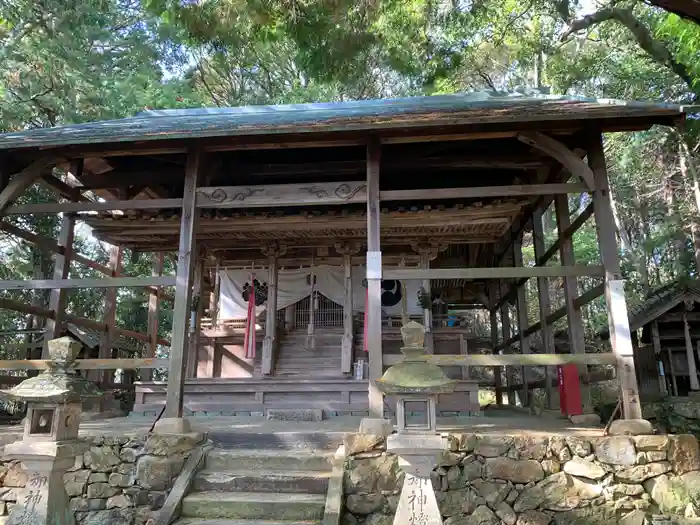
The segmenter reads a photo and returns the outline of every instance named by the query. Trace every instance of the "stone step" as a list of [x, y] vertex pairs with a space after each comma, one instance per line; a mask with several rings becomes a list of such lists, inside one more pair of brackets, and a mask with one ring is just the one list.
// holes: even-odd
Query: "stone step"
[[223, 519], [182, 518], [176, 521], [175, 521], [173, 525], [320, 525], [318, 521], [282, 521], [276, 520], [272, 521], [268, 520], [256, 520]]
[[228, 450], [218, 449], [211, 449], [207, 455], [205, 468], [210, 471], [245, 470], [286, 471], [290, 470], [305, 471], [318, 471], [323, 472], [330, 471], [334, 452], [328, 451], [306, 451], [299, 448], [288, 450], [263, 450], [238, 448]]
[[288, 493], [326, 494], [330, 472], [288, 470], [284, 471], [270, 471], [258, 469], [249, 471], [245, 470], [227, 471], [200, 471], [194, 480], [193, 487], [195, 491], [261, 492]]
[[289, 494], [244, 492], [240, 493], [209, 491], [207, 492], [195, 492], [185, 497], [182, 502], [182, 517], [206, 518], [263, 519], [296, 520], [319, 520], [323, 517], [326, 495], [310, 494]]
[[[214, 429], [208, 433], [208, 437], [216, 447], [212, 452], [220, 450], [226, 452], [230, 449], [242, 449], [241, 454], [283, 454], [288, 453], [292, 455], [300, 454], [324, 456], [329, 453], [334, 452], [343, 441], [344, 432], [336, 432], [293, 431], [289, 432], [280, 431], [276, 432], [234, 432]], [[299, 470], [309, 470], [302, 466]], [[310, 470], [319, 470], [315, 468]]]

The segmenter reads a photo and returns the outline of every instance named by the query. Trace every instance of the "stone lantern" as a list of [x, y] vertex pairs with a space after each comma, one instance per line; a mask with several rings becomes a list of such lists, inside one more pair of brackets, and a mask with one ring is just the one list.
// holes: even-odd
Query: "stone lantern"
[[393, 525], [443, 525], [430, 477], [431, 472], [437, 465], [440, 457], [447, 449], [447, 443], [436, 433], [436, 411], [438, 394], [454, 392], [455, 381], [448, 379], [439, 367], [426, 361], [424, 344], [425, 328], [417, 322], [409, 322], [401, 328], [404, 345], [401, 350], [405, 357], [403, 361], [389, 368], [379, 380], [374, 381], [376, 388], [386, 395], [397, 396], [397, 434], [387, 437], [387, 451], [399, 455], [399, 465], [406, 474]]
[[74, 525], [75, 521], [64, 486], [63, 476], [66, 470], [74, 465], [75, 457], [85, 451], [87, 445], [77, 440], [82, 408], [82, 400], [103, 395], [94, 385], [74, 372], [74, 362], [81, 348], [81, 344], [68, 337], [48, 341], [50, 367], [37, 376], [27, 379], [12, 389], [0, 391], [0, 396], [6, 399], [26, 402], [28, 406], [23, 440], [5, 446], [5, 455], [22, 462], [27, 473], [28, 481], [5, 525]]

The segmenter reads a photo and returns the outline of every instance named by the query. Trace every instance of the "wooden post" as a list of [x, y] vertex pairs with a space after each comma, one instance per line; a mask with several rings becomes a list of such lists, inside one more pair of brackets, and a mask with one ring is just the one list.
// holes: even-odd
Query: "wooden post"
[[203, 315], [204, 304], [202, 295], [204, 283], [204, 262], [200, 257], [195, 262], [192, 289], [192, 306], [189, 312], [189, 319], [188, 334], [189, 338], [188, 345], [188, 350], [186, 369], [186, 378], [192, 378], [196, 377], [201, 329], [201, 322]]
[[380, 230], [379, 185], [381, 146], [378, 140], [371, 138], [367, 146], [367, 266], [366, 270], [367, 286], [367, 345], [369, 356], [369, 412], [371, 418], [383, 418], [384, 414], [382, 393], [374, 387], [372, 380], [377, 380], [383, 375], [381, 312], [381, 294], [382, 262], [380, 240]]
[[[463, 334], [460, 334], [460, 355], [465, 355], [463, 356], [469, 355], [468, 348], [468, 343]], [[470, 368], [467, 366], [463, 366], [461, 371], [461, 375], [463, 380], [467, 380], [471, 379]]]
[[[525, 285], [518, 286], [516, 282], [516, 310], [518, 321], [518, 327], [520, 347], [522, 354], [529, 354], [530, 352], [528, 337], [524, 333], [529, 326]], [[521, 369], [522, 385], [522, 402], [524, 406], [530, 406], [532, 402], [529, 389], [530, 375], [531, 368], [523, 366]], [[512, 247], [513, 251], [514, 267], [523, 267], [522, 246], [522, 241], [520, 236], [513, 241]]]
[[[657, 367], [663, 367], [663, 364], [661, 358], [661, 345], [658, 326], [658, 322], [656, 320], [651, 322], [651, 333], [654, 352], [657, 364]], [[668, 395], [668, 389], [666, 381], [666, 375], [668, 371], [664, 367], [663, 370], [663, 375], [659, 372], [659, 384], [662, 395]]]
[[[577, 277], [564, 277], [564, 292], [571, 354], [585, 354], [585, 335], [581, 310], [575, 303], [578, 292]], [[562, 266], [575, 266], [575, 259], [573, 243], [571, 238], [565, 236], [565, 232], [570, 225], [570, 220], [568, 199], [567, 195], [557, 195], [555, 199], [555, 210], [558, 234], [562, 240], [560, 247], [560, 257]], [[591, 413], [592, 409], [588, 377], [588, 369], [585, 364], [578, 367], [581, 384], [581, 399], [584, 413]]]
[[311, 266], [311, 271], [309, 275], [310, 281], [309, 310], [309, 320], [307, 330], [306, 347], [308, 351], [314, 351], [316, 347], [315, 336], [315, 326], [316, 302], [315, 298], [316, 294], [315, 283], [316, 285], [316, 276], [314, 271], [315, 263], [315, 255], [312, 255]]
[[[103, 359], [114, 358], [118, 357], [113, 350], [114, 329], [116, 320], [117, 300], [118, 288], [107, 288], [105, 294], [105, 309], [103, 315], [102, 322], [106, 327], [105, 331], [101, 334], [99, 357]], [[119, 277], [121, 270], [122, 248], [117, 246], [111, 246], [110, 251], [108, 267], [110, 272], [110, 277]], [[114, 370], [106, 370], [101, 373], [100, 383], [104, 389], [108, 384], [113, 383]]]
[[[510, 315], [509, 308], [509, 304], [506, 300], [501, 307], [501, 320], [503, 343], [505, 343], [511, 336]], [[515, 391], [510, 388], [516, 384], [516, 381], [514, 375], [514, 367], [510, 366], [505, 366], [506, 376], [506, 384], [508, 388], [507, 396], [509, 405], [514, 406], [516, 405], [516, 398]], [[512, 353], [512, 348], [509, 346], [504, 348], [503, 353]]]
[[164, 416], [171, 421], [160, 420], [155, 429], [160, 427], [164, 430], [185, 430], [187, 425], [183, 423], [173, 422], [172, 419], [181, 420], [183, 415], [183, 401], [185, 370], [188, 352], [188, 329], [194, 271], [193, 259], [196, 255], [196, 233], [199, 214], [196, 208], [196, 189], [202, 170], [202, 153], [198, 150], [192, 150], [188, 152], [186, 168], [181, 220], [174, 308], [169, 373], [167, 388], [166, 406]]
[[263, 248], [263, 252], [268, 258], [268, 293], [266, 314], [265, 337], [263, 341], [262, 354], [261, 371], [262, 375], [272, 375], [274, 366], [275, 356], [278, 341], [277, 338], [277, 310], [278, 288], [279, 262], [279, 257], [286, 252], [286, 248], [275, 243], [267, 245]]
[[346, 243], [336, 243], [336, 249], [339, 254], [343, 256], [344, 274], [344, 291], [343, 314], [343, 337], [341, 347], [341, 373], [348, 374], [352, 373], [353, 346], [354, 335], [353, 330], [353, 293], [352, 270], [352, 255], [358, 252], [360, 248], [359, 244]]
[[216, 258], [216, 266], [213, 272], [213, 277], [212, 281], [214, 284], [210, 296], [210, 300], [209, 313], [213, 327], [218, 326], [218, 319], [220, 299], [220, 287], [221, 283], [220, 274], [220, 259]]
[[686, 355], [688, 363], [688, 367], [690, 383], [690, 390], [694, 392], [700, 390], [700, 383], [698, 380], [698, 375], [695, 358], [695, 353], [690, 332], [690, 330], [687, 318], [687, 313], [683, 312], [684, 335], [685, 339]]
[[[497, 310], [493, 309], [490, 313], [491, 335], [492, 351], [494, 355], [496, 354], [496, 350], [495, 350], [499, 343], [498, 324]], [[493, 370], [496, 402], [499, 406], [503, 404], [503, 397], [501, 389], [502, 385], [502, 374], [501, 367], [494, 365]], [[489, 284], [489, 302], [494, 307], [496, 306], [498, 299], [498, 281], [492, 280]]]
[[288, 332], [292, 330], [296, 327], [296, 320], [295, 322], [296, 314], [296, 304], [293, 304], [285, 308], [285, 326]]
[[594, 174], [595, 187], [594, 196], [594, 212], [602, 262], [605, 269], [606, 302], [608, 311], [609, 331], [613, 351], [617, 358], [619, 379], [621, 387], [623, 414], [626, 419], [642, 419], [642, 413], [636, 374], [624, 288], [624, 283], [621, 279], [621, 274], [615, 234], [616, 230], [610, 199], [607, 173], [601, 133], [596, 131], [588, 151], [588, 162]]
[[[537, 279], [538, 291], [539, 312], [541, 331], [541, 336], [545, 354], [555, 354], [556, 352], [552, 330], [547, 320], [550, 313], [551, 305], [547, 277], [540, 277]], [[533, 215], [533, 239], [535, 258], [538, 262], [545, 252], [545, 242], [542, 216], [543, 214], [542, 210], [538, 208]], [[556, 376], [554, 367], [545, 367], [546, 393], [547, 407], [552, 410], [559, 408], [558, 390], [553, 387]]]
[[[152, 290], [149, 296], [147, 325], [148, 329], [149, 341], [146, 353], [146, 358], [155, 358], [158, 344], [159, 312], [159, 300], [157, 290]], [[162, 276], [164, 267], [164, 252], [153, 253], [152, 264], [152, 276]], [[141, 373], [144, 381], [151, 381], [153, 377], [153, 371], [149, 369], [141, 371]]]
[[[64, 248], [64, 255], [58, 254], [55, 255], [54, 279], [68, 279], [70, 272], [70, 265], [72, 254], [74, 235], [75, 217], [67, 214], [62, 217], [59, 235], [58, 244]], [[55, 312], [54, 319], [46, 319], [46, 325], [45, 340], [43, 345], [42, 354], [42, 359], [48, 359], [48, 341], [55, 338], [59, 337], [63, 327], [63, 319], [66, 307], [68, 290], [64, 289], [54, 289], [50, 291], [49, 305], [49, 309]]]

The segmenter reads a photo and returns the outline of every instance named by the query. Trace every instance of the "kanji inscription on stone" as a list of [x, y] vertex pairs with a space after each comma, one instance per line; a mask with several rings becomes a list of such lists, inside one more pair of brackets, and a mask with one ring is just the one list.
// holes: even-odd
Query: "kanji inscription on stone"
[[433, 487], [429, 478], [420, 477], [407, 473], [406, 474], [396, 513], [394, 520], [394, 525], [442, 525], [443, 523], [437, 503]]

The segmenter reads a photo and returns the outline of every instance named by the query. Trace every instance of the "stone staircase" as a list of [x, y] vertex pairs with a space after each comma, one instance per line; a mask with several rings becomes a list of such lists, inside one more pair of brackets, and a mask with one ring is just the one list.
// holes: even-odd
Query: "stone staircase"
[[285, 432], [262, 434], [209, 434], [216, 447], [209, 451], [204, 468], [197, 474], [190, 492], [182, 502], [181, 518], [175, 525], [317, 525], [322, 520], [326, 503], [326, 494], [332, 469], [332, 459], [338, 444], [342, 442], [341, 434]]
[[308, 377], [321, 378], [325, 377], [332, 378], [343, 377], [340, 371], [341, 363], [342, 328], [325, 328], [316, 330], [316, 349], [310, 352], [306, 347], [307, 334], [305, 329], [299, 328], [285, 335], [280, 342], [275, 363], [275, 377]]

